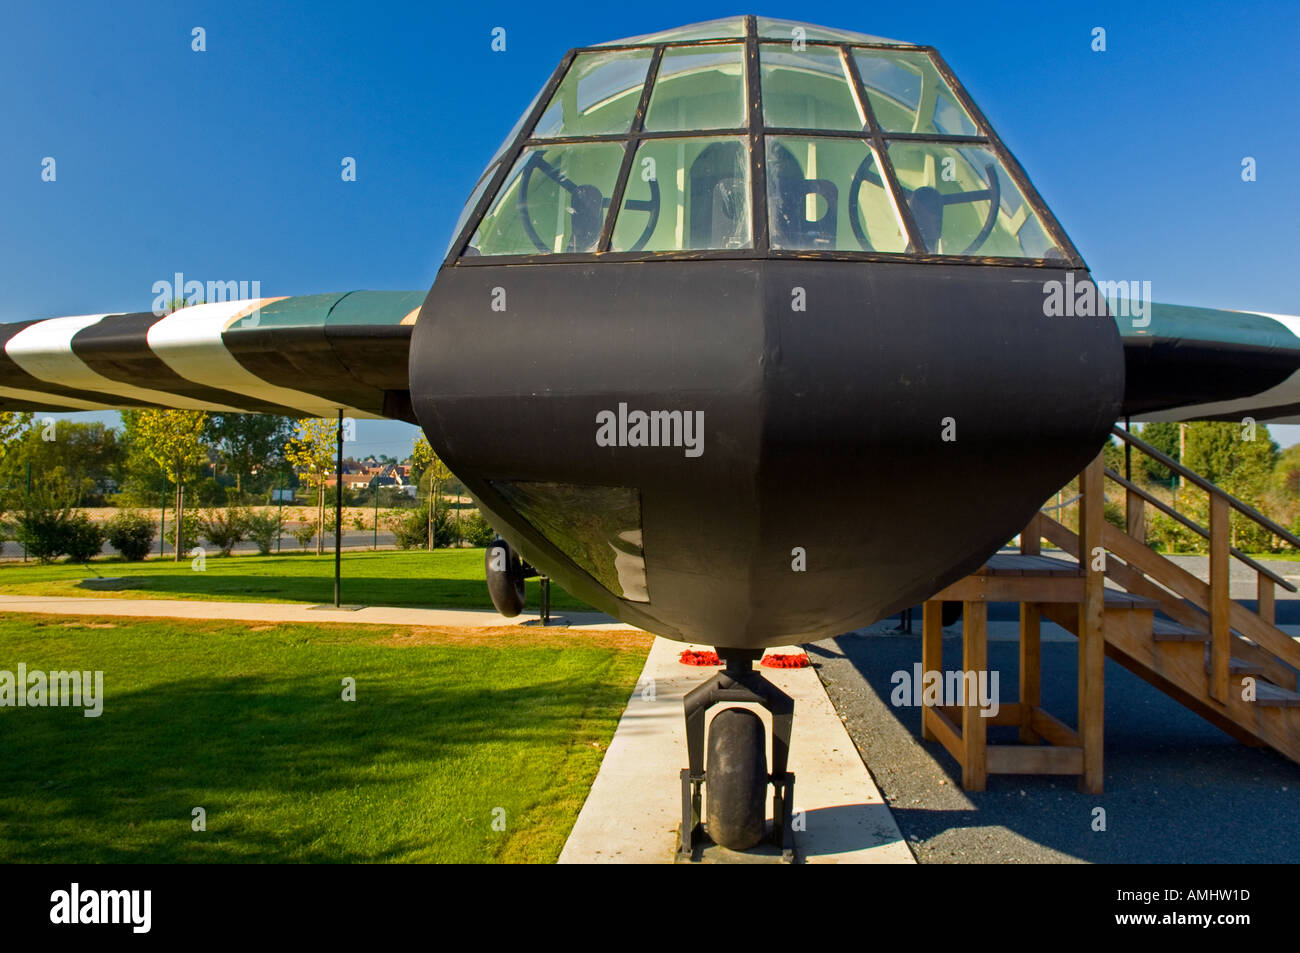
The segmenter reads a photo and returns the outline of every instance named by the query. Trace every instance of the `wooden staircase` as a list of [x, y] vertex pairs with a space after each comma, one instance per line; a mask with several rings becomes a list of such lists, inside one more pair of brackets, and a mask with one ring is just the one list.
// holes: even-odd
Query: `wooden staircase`
[[[1275, 586], [1295, 592], [1296, 587], [1230, 545], [1230, 512], [1234, 509], [1299, 549], [1299, 538], [1126, 431], [1115, 427], [1117, 437], [1209, 493], [1210, 527], [1202, 527], [1095, 458], [1080, 476], [1080, 534], [1040, 511], [1021, 534], [1021, 555], [999, 554], [978, 572], [935, 595], [925, 606], [923, 661], [927, 672], [940, 658], [942, 602], [963, 601], [963, 669], [976, 670], [986, 657], [986, 602], [1013, 599], [1020, 602], [1020, 699], [991, 724], [1021, 724], [1021, 746], [987, 746], [985, 722], [968, 705], [923, 709], [923, 736], [941, 741], [961, 764], [965, 788], [982, 790], [988, 773], [1074, 773], [1085, 791], [1101, 792], [1104, 702], [1103, 653], [1245, 744], [1267, 745], [1300, 763], [1300, 644], [1274, 625]], [[1079, 707], [1076, 731], [1041, 709], [1039, 698], [1039, 619], [1046, 617], [1079, 638]], [[1210, 541], [1208, 584], [1146, 546], [1144, 508], [1148, 503]], [[1259, 608], [1255, 612], [1229, 598], [1229, 570], [1233, 558], [1255, 573]], [[1124, 490], [1126, 530], [1104, 521], [1104, 480], [1108, 479]], [[1068, 558], [1044, 557], [1040, 549], [1045, 538]]]

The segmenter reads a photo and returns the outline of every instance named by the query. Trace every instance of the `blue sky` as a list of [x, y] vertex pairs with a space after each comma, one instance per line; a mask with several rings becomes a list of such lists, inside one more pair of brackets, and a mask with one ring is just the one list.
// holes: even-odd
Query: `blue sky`
[[[0, 36], [0, 321], [152, 307], [152, 284], [178, 271], [199, 279], [259, 280], [266, 296], [348, 290], [428, 288], [465, 197], [505, 133], [569, 47], [747, 11], [936, 45], [1020, 161], [1099, 278], [1151, 280], [1156, 300], [1300, 314], [1298, 251], [1300, 122], [1299, 4], [1046, 5], [994, 3], [772, 4], [750, 10], [709, 2], [601, 5], [334, 3], [289, 4], [146, 2], [8, 5]], [[361, 422], [358, 451], [405, 452], [415, 428], [391, 422]], [[344, 184], [338, 173], [344, 155], [357, 158], [358, 181]], [[1257, 159], [1258, 181], [1241, 182], [1242, 157]], [[41, 182], [41, 160], [57, 159], [57, 182]], [[494, 26], [506, 29], [506, 52], [489, 48]], [[1107, 52], [1091, 50], [1092, 29], [1107, 30]], [[191, 51], [192, 28], [205, 29], [207, 52]], [[1300, 441], [1299, 426], [1278, 432], [1284, 445]]]

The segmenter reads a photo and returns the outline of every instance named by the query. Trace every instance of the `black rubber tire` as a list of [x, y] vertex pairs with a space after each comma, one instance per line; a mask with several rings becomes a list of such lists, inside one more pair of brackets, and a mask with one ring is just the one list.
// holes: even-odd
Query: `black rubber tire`
[[705, 789], [707, 833], [714, 842], [730, 849], [743, 850], [753, 847], [764, 839], [766, 815], [765, 803], [768, 780], [765, 731], [762, 719], [751, 710], [732, 706], [719, 712], [711, 722], [708, 733]]
[[[485, 549], [485, 573], [489, 595], [494, 606], [501, 615], [508, 618], [516, 616], [524, 609], [526, 598], [525, 578], [522, 561], [505, 540], [497, 538]], [[504, 571], [494, 568], [494, 556], [497, 549], [504, 549]]]
[[962, 619], [964, 606], [962, 602], [958, 601], [945, 601], [942, 604], [941, 621], [942, 627], [948, 627], [954, 625]]

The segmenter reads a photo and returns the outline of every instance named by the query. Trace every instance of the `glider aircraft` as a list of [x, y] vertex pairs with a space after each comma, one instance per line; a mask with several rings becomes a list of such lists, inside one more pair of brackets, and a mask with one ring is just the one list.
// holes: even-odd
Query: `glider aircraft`
[[[690, 844], [707, 785], [709, 837], [731, 848], [749, 848], [764, 836], [766, 786], [774, 785], [773, 834], [788, 848], [792, 777], [785, 771], [793, 704], [752, 667], [765, 647], [836, 636], [912, 606], [979, 567], [1102, 448], [1116, 419], [1300, 419], [1300, 318], [1155, 304], [1139, 319], [1069, 305], [1099, 294], [1084, 261], [1006, 146], [934, 48], [811, 25], [745, 15], [570, 51], [492, 157], [464, 207], [431, 290], [425, 292], [369, 291], [198, 304], [169, 313], [96, 314], [0, 325], [0, 409], [76, 410], [147, 407], [402, 419], [420, 425], [441, 458], [472, 492], [501, 537], [487, 551], [489, 589], [504, 614], [521, 611], [524, 575], [541, 571], [596, 608], [666, 638], [715, 646], [726, 668], [686, 698], [689, 768], [683, 772], [683, 844]], [[705, 710], [715, 703], [756, 700], [774, 712], [772, 770], [767, 769], [763, 723], [741, 707], [720, 712], [710, 728], [705, 772]]]

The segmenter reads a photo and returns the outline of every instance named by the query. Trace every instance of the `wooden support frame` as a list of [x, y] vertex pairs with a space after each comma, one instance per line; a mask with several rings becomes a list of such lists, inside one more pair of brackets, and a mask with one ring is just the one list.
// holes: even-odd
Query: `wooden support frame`
[[1032, 713], [1041, 707], [1041, 609], [1038, 603], [1021, 603], [1019, 627], [1019, 695], [1021, 716], [1019, 737], [1022, 744], [1034, 744], [1040, 740], [1040, 734], [1034, 730]]
[[[968, 685], [963, 701], [962, 712], [962, 740], [964, 749], [962, 763], [962, 785], [968, 791], [983, 791], [986, 786], [988, 770], [987, 757], [987, 720], [981, 711], [978, 697], [972, 699]], [[987, 601], [965, 601], [963, 605], [963, 673], [987, 673]]]
[[[1020, 602], [1019, 702], [1000, 703], [997, 716], [985, 717], [978, 698], [964, 697], [962, 705], [926, 707], [922, 710], [922, 739], [939, 742], [958, 761], [965, 790], [984, 791], [989, 774], [1078, 775], [1081, 790], [1100, 794], [1103, 785], [1104, 643], [1103, 639], [1105, 552], [1093, 553], [1104, 542], [1103, 456], [1098, 455], [1079, 477], [1082, 491], [1080, 552], [1087, 555], [1075, 568], [1055, 570], [1048, 561], [998, 557], [974, 574], [947, 587], [923, 605], [922, 672], [942, 671], [942, 602], [957, 599], [963, 602], [963, 672], [979, 674], [988, 671], [987, 603], [1010, 598]], [[1041, 625], [1045, 607], [1079, 612], [1079, 730], [1073, 729], [1041, 707]], [[1021, 556], [1040, 556], [1043, 520], [1036, 514], [1020, 536]], [[1020, 745], [988, 745], [987, 733], [989, 725], [1018, 726]], [[1023, 568], [1005, 565], [1017, 561]]]
[[1257, 614], [1261, 619], [1271, 625], [1275, 625], [1275, 586], [1272, 580], [1262, 575], [1257, 575], [1257, 597], [1258, 601]]
[[1084, 596], [1079, 606], [1078, 651], [1078, 722], [1083, 751], [1083, 773], [1080, 779], [1080, 790], [1090, 793], [1101, 793], [1103, 784], [1104, 706], [1104, 673], [1105, 651], [1103, 627], [1104, 609], [1104, 584], [1106, 552], [1103, 542], [1104, 512], [1103, 455], [1099, 454], [1080, 475], [1080, 562], [1084, 583]]
[[[922, 611], [922, 673], [933, 671], [941, 671], [943, 667], [942, 648], [942, 602], [931, 600], [924, 603]], [[936, 741], [940, 740], [932, 724], [934, 712], [930, 707], [922, 707], [922, 739], [928, 741]]]
[[1221, 703], [1227, 699], [1230, 672], [1231, 627], [1230, 622], [1231, 609], [1229, 568], [1230, 515], [1228, 501], [1219, 494], [1210, 494], [1210, 524], [1209, 585], [1211, 652], [1210, 696]]

